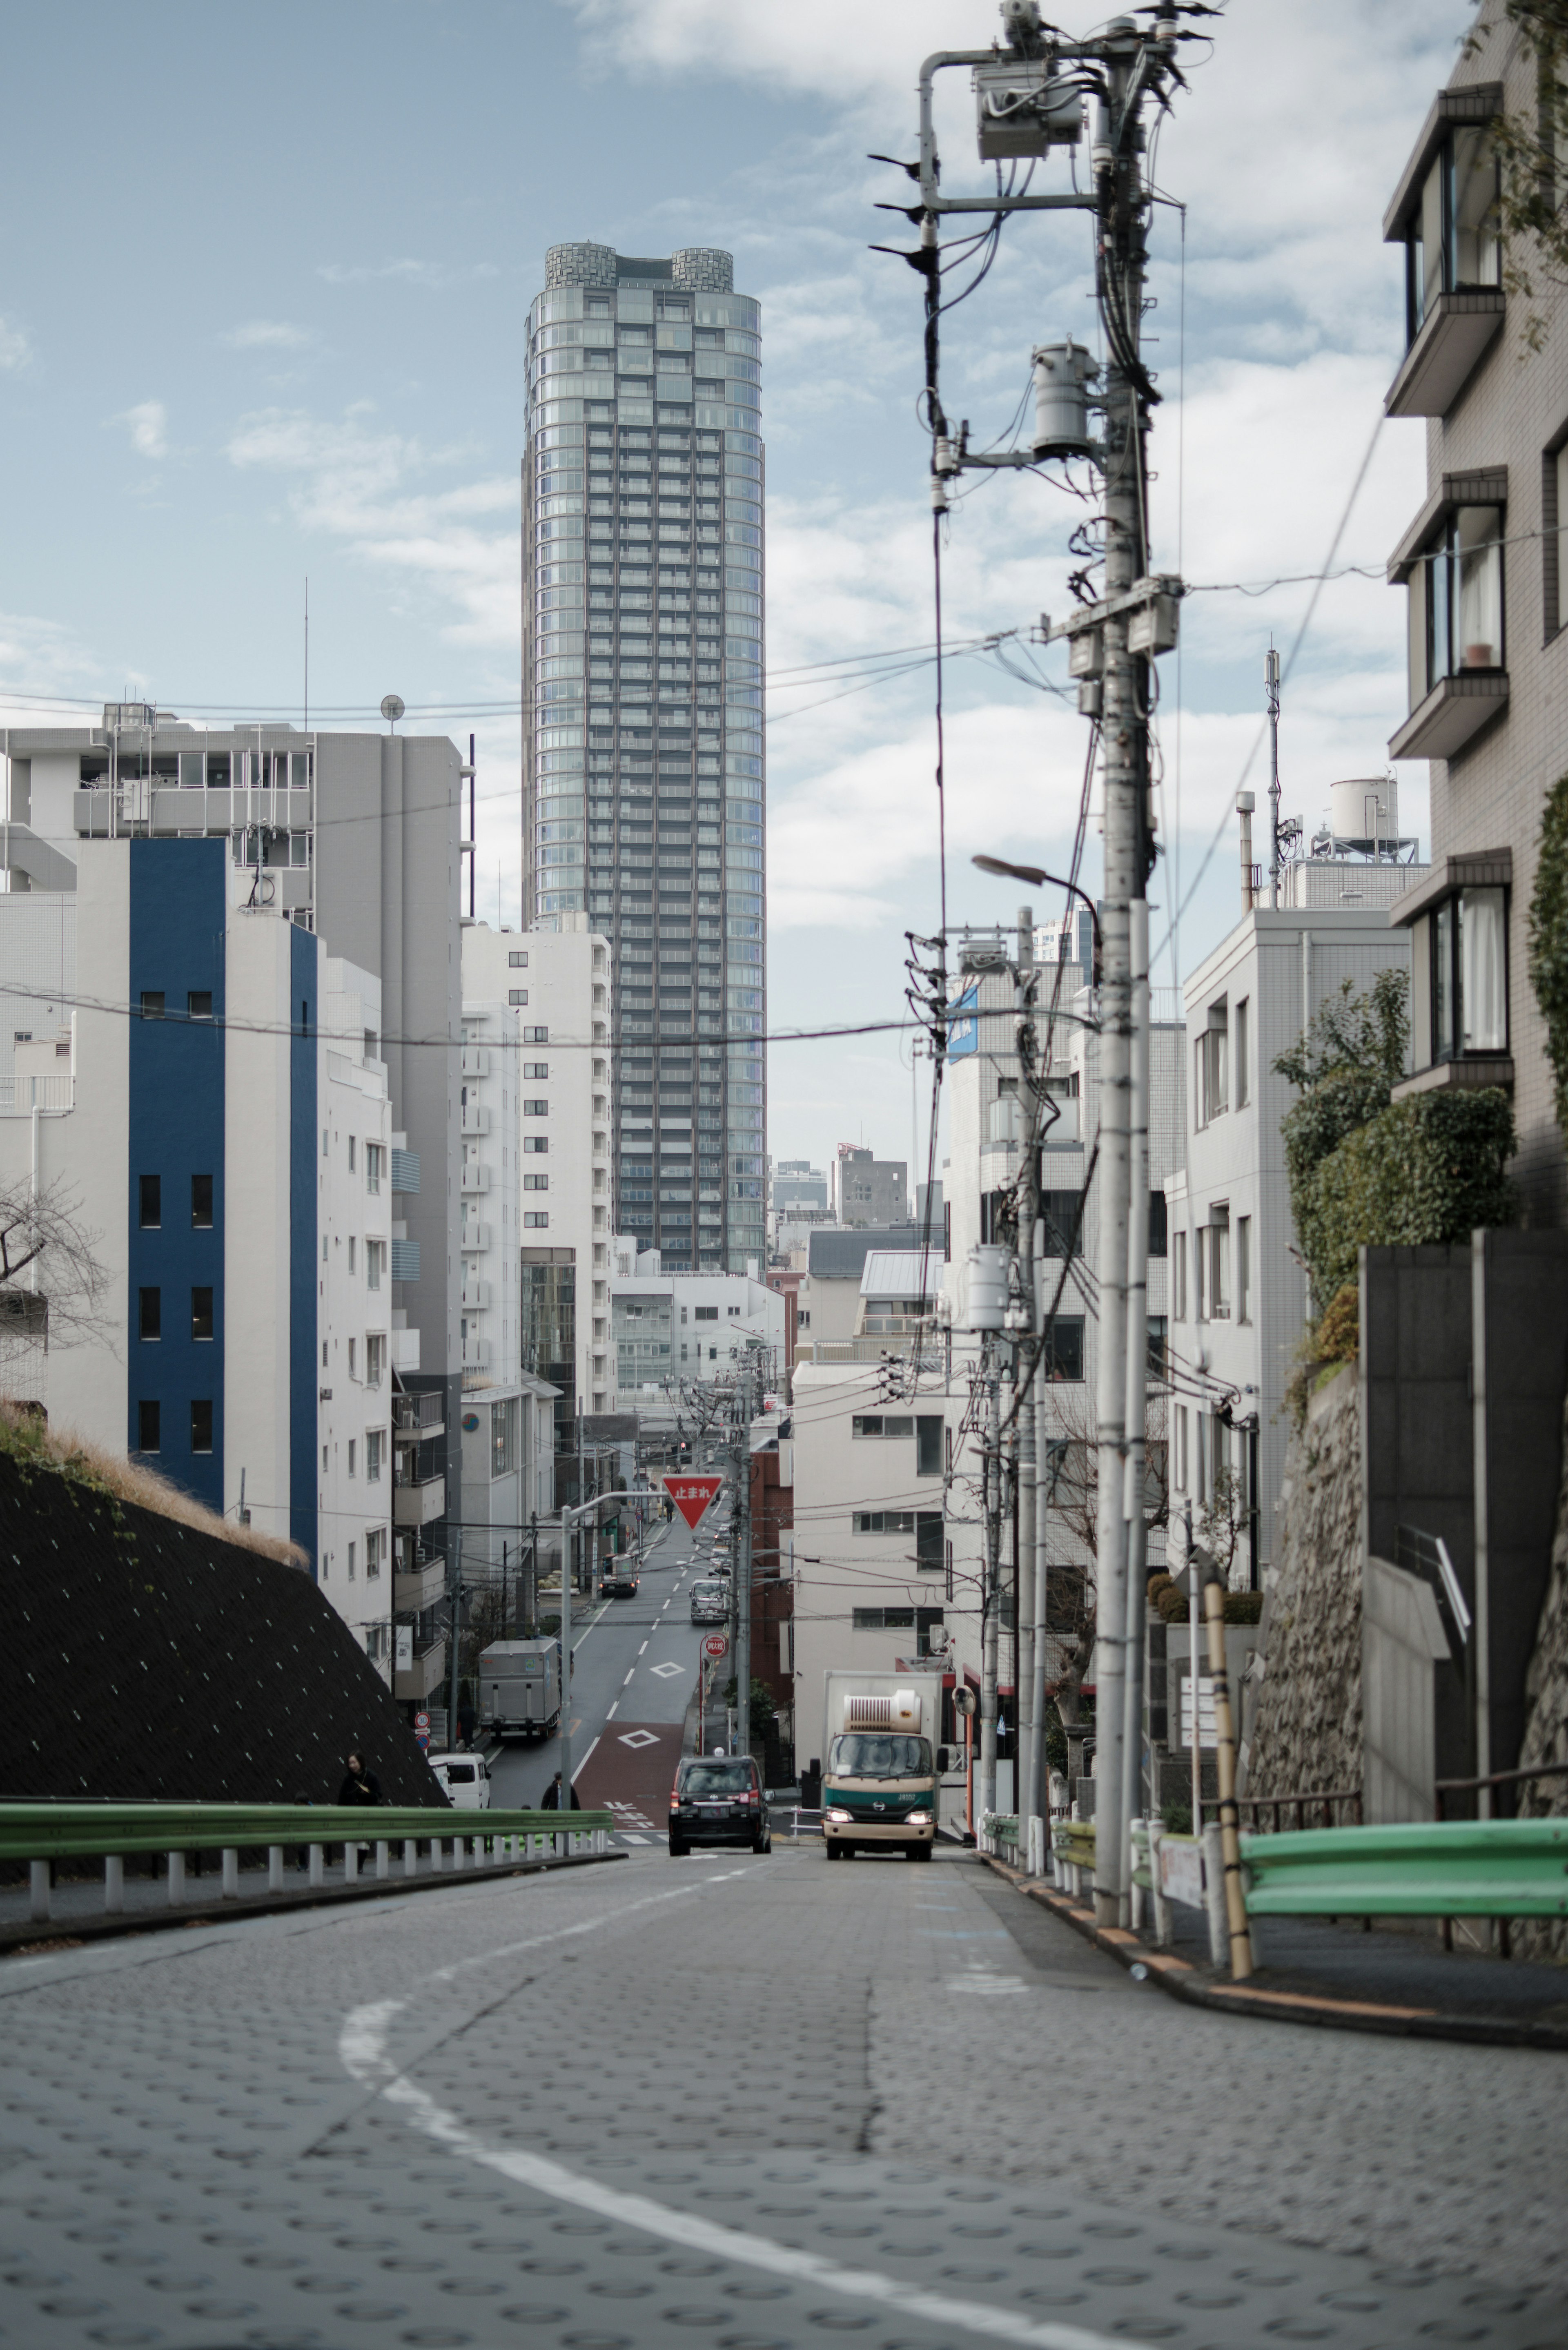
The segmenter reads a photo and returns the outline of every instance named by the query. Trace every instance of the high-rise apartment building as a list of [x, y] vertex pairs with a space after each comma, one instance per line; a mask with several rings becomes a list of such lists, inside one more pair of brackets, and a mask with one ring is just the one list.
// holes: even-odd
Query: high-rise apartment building
[[524, 470], [524, 882], [525, 920], [581, 912], [614, 943], [615, 1227], [660, 1253], [667, 1268], [742, 1271], [763, 1253], [765, 1123], [763, 667], [763, 537], [758, 304], [733, 292], [732, 255], [705, 248], [635, 260], [592, 243], [551, 247], [545, 287], [530, 312], [527, 436]]

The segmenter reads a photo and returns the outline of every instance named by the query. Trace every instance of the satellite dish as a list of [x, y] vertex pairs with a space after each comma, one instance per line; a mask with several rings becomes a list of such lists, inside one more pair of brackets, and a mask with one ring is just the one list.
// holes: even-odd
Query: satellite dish
[[395, 694], [389, 694], [381, 701], [380, 707], [381, 715], [392, 725], [404, 715], [405, 705], [401, 698]]

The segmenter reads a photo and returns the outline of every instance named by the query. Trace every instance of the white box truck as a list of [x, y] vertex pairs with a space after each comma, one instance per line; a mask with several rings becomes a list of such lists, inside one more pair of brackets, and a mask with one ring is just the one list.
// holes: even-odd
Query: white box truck
[[560, 1713], [560, 1653], [558, 1641], [551, 1637], [493, 1642], [482, 1653], [479, 1662], [479, 1727], [502, 1740], [514, 1736], [535, 1741], [554, 1735], [558, 1729]]
[[940, 1727], [940, 1674], [829, 1669], [825, 1676], [825, 1713], [821, 1802], [823, 1838], [830, 1861], [884, 1846], [902, 1848], [912, 1860], [929, 1860], [935, 1839], [939, 1778], [947, 1766], [946, 1752], [936, 1744]]

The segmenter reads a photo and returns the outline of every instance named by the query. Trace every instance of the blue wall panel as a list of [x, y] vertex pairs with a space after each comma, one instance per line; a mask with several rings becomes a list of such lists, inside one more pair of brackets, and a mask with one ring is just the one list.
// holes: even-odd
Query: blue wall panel
[[318, 1572], [316, 1451], [317, 1430], [317, 1220], [319, 1148], [317, 1127], [317, 1027], [319, 1017], [319, 941], [297, 924], [291, 931], [289, 1342], [290, 1420], [290, 1534], [310, 1558], [313, 1573]]
[[[140, 1403], [160, 1404], [160, 1450], [150, 1463], [218, 1513], [223, 1509], [224, 946], [225, 942], [225, 841], [135, 841], [130, 843], [129, 1234], [129, 1451], [139, 1450]], [[141, 1227], [140, 1178], [145, 1173], [161, 1177], [161, 1222], [155, 1230]], [[145, 1288], [160, 1292], [161, 1335], [151, 1342], [140, 1337], [140, 1292]], [[213, 1337], [192, 1337], [192, 1290], [213, 1291]], [[198, 1400], [212, 1407], [212, 1450], [193, 1451], [192, 1405]], [[212, 1178], [211, 1227], [193, 1222], [192, 1177]], [[140, 1016], [142, 999], [154, 992], [163, 997], [163, 1017]], [[192, 1017], [192, 996], [211, 996], [211, 1018]]]

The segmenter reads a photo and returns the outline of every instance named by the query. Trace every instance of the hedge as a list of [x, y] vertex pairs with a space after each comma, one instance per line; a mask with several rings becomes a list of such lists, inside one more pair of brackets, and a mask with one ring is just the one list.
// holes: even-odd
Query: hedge
[[1547, 1053], [1553, 1070], [1556, 1116], [1564, 1133], [1568, 1135], [1568, 775], [1563, 776], [1548, 793], [1542, 813], [1535, 882], [1530, 913], [1528, 972], [1547, 1030]]
[[1360, 1245], [1420, 1245], [1465, 1240], [1473, 1229], [1508, 1224], [1513, 1211], [1503, 1167], [1516, 1148], [1511, 1107], [1501, 1088], [1432, 1091], [1391, 1104], [1330, 1151], [1303, 1180], [1294, 1202], [1300, 1244], [1310, 1268], [1319, 1312], [1346, 1284], [1357, 1282]]

